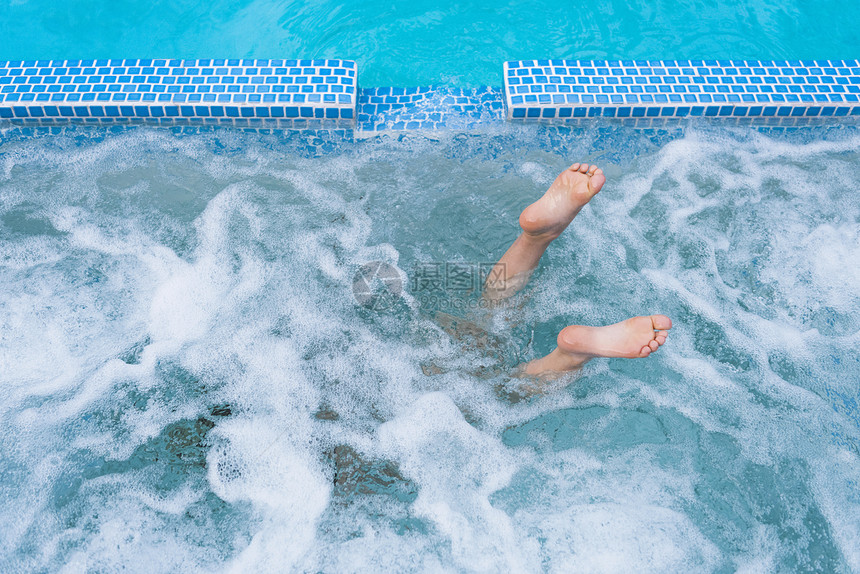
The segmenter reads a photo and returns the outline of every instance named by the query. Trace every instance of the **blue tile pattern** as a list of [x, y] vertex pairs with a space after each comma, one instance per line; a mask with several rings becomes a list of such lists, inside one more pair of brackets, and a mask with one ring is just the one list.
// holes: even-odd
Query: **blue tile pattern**
[[775, 61], [723, 60], [603, 61], [525, 60], [504, 63], [505, 98], [508, 119], [527, 120], [564, 121], [595, 117], [659, 119], [702, 116], [720, 118], [779, 118], [860, 116], [860, 60]]
[[174, 125], [198, 126], [223, 125], [261, 129], [271, 128], [352, 129], [367, 133], [414, 130], [466, 130], [507, 119], [580, 124], [607, 117], [624, 124], [647, 127], [677, 123], [694, 116], [741, 124], [791, 125], [860, 119], [860, 60], [773, 61], [703, 60], [642, 61], [593, 61], [535, 60], [504, 63], [504, 88], [394, 87], [358, 89], [356, 63], [348, 60], [154, 59], [106, 60], [19, 61], [0, 62], [0, 122], [24, 126], [52, 126], [66, 123]]
[[20, 61], [0, 62], [0, 119], [20, 123], [46, 124], [73, 121], [85, 123], [114, 123], [135, 120], [147, 123], [219, 123], [252, 125], [256, 122], [311, 123], [329, 122], [354, 123], [357, 98], [357, 68], [355, 62], [346, 60], [291, 60], [211, 59], [189, 60], [151, 59]]
[[416, 130], [472, 129], [483, 123], [504, 121], [503, 93], [500, 88], [487, 87], [468, 89], [445, 87], [417, 87], [411, 88], [381, 87], [359, 90], [357, 114], [357, 130], [368, 132]]

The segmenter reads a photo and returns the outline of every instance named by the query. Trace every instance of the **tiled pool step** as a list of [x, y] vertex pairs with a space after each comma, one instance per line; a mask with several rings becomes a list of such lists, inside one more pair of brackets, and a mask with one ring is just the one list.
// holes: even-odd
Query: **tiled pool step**
[[707, 116], [712, 117], [816, 117], [860, 115], [860, 62], [855, 60], [799, 61], [722, 61], [704, 60], [620, 61], [525, 60], [504, 63], [505, 94], [508, 119], [535, 119], [563, 121], [569, 118], [603, 117], [624, 118]]
[[19, 123], [35, 123], [46, 124], [73, 121], [88, 123], [142, 122], [160, 124], [189, 123], [208, 123], [238, 125], [269, 123], [301, 126], [325, 123], [353, 123], [357, 92], [357, 71], [355, 62], [344, 60], [274, 60], [224, 59], [200, 60], [136, 59], [118, 60], [11, 61], [0, 63], [0, 118]]

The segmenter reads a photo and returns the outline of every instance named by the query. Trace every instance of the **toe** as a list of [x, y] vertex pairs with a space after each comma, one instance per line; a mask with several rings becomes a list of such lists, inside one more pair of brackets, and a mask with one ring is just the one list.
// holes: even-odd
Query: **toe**
[[602, 172], [598, 169], [591, 177], [589, 181], [589, 185], [591, 190], [596, 193], [601, 189], [603, 184], [605, 183], [606, 179]]
[[588, 164], [581, 164], [578, 171], [582, 173], [586, 173], [588, 170]]
[[571, 171], [578, 171], [580, 166], [580, 163], [575, 163], [568, 168]]
[[651, 350], [649, 346], [644, 346], [640, 351], [639, 355], [641, 356], [639, 357], [646, 357], [651, 354]]
[[667, 330], [672, 328], [672, 322], [670, 318], [664, 315], [652, 315], [650, 316], [654, 330]]
[[649, 342], [648, 346], [650, 347], [651, 351], [655, 351], [660, 347], [659, 343], [655, 340], [653, 340]]
[[658, 334], [654, 339], [659, 345], [663, 345], [664, 344], [666, 340], [666, 336], [664, 335], [660, 335]]

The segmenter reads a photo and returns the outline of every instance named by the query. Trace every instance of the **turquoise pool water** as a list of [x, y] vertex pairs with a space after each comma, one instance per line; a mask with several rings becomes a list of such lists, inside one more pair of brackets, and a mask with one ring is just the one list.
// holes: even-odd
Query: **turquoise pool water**
[[[82, 128], [0, 131], [0, 572], [855, 572], [860, 571], [860, 359], [860, 206], [860, 136], [856, 127], [835, 124], [793, 131], [727, 128], [709, 124], [643, 131], [599, 122], [582, 129], [490, 124], [475, 133], [409, 134], [354, 140], [341, 134]], [[501, 84], [500, 62], [517, 58], [851, 58], [860, 53], [858, 3], [671, 2], [425, 4], [369, 2], [64, 3], [35, 0], [0, 5], [0, 59], [104, 57], [350, 57], [359, 61], [362, 85]], [[430, 264], [477, 266], [497, 258], [517, 233], [517, 216], [572, 160], [599, 162], [610, 178], [604, 190], [546, 255], [532, 282], [514, 306], [491, 313], [469, 310], [477, 295], [461, 290], [429, 294], [412, 280]], [[604, 324], [651, 311], [667, 313], [676, 323], [667, 346], [647, 361], [600, 360], [533, 397], [508, 374], [512, 366], [550, 351], [558, 330], [570, 323]], [[369, 261], [384, 261], [402, 275], [404, 296], [377, 312], [355, 303], [354, 274]], [[475, 322], [452, 336], [443, 311]]]
[[466, 86], [501, 85], [501, 61], [538, 58], [599, 59], [855, 59], [860, 51], [856, 26], [860, 19], [860, 3], [841, 0], [790, 0], [778, 3], [759, 0], [603, 0], [584, 2], [513, 0], [474, 2], [450, 2], [363, 0], [321, 0], [312, 2], [275, 0], [189, 0], [140, 2], [135, 0], [58, 2], [54, 0], [21, 0], [0, 5], [0, 59], [53, 59], [151, 57], [184, 58], [240, 57], [280, 58], [301, 57], [351, 58], [359, 62], [362, 86], [403, 86], [450, 84]]
[[[584, 130], [509, 125], [481, 133], [350, 141], [304, 134], [264, 135], [226, 130], [181, 135], [165, 130], [69, 130], [35, 136], [8, 131], [0, 145], [0, 466], [0, 561], [1, 571], [276, 572], [855, 572], [860, 570], [860, 444], [858, 335], [860, 327], [859, 137], [856, 128], [809, 129], [787, 134], [706, 126], [649, 132], [597, 124]], [[493, 261], [517, 234], [517, 216], [573, 158], [602, 164], [609, 183], [549, 252], [518, 305], [488, 317], [469, 313], [488, 333], [451, 338], [434, 311], [452, 309], [406, 282], [405, 297], [380, 313], [355, 304], [353, 274], [367, 261], [385, 261], [409, 277], [427, 262]], [[646, 361], [600, 360], [530, 400], [504, 373], [508, 366], [550, 351], [559, 328], [571, 323], [604, 324], [651, 311], [669, 314], [676, 324], [664, 349]]]

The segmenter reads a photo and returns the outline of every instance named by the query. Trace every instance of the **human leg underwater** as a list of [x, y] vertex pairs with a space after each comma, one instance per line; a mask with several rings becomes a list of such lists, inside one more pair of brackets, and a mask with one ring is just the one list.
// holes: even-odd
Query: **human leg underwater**
[[[567, 227], [581, 210], [602, 188], [606, 179], [601, 169], [594, 165], [575, 163], [559, 175], [543, 196], [524, 210], [519, 219], [522, 232], [492, 270], [485, 284], [483, 297], [495, 301], [510, 297], [524, 287], [546, 249]], [[645, 358], [663, 345], [672, 326], [671, 320], [666, 315], [651, 315], [631, 318], [613, 325], [598, 327], [575, 325], [568, 326], [559, 333], [556, 348], [548, 355], [517, 367], [517, 374], [545, 378], [579, 369], [593, 357]]]

